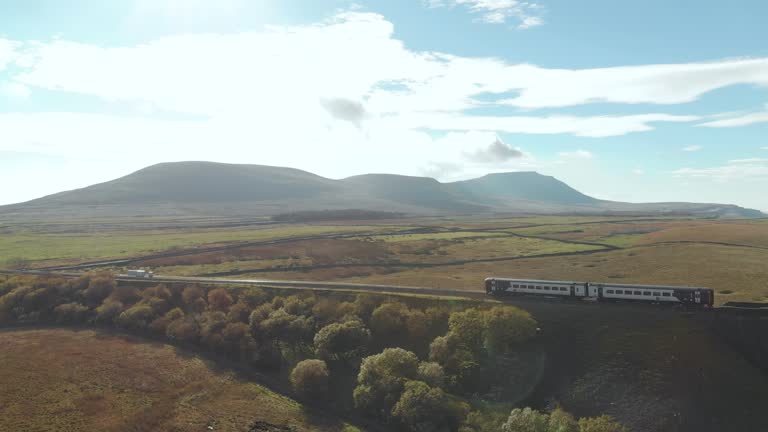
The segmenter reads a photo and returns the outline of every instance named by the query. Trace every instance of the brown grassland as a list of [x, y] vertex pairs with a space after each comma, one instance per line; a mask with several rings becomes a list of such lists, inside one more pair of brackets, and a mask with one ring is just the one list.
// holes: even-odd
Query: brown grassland
[[115, 335], [89, 330], [18, 330], [0, 332], [0, 381], [3, 385], [0, 400], [1, 429], [12, 431], [204, 431], [210, 426], [217, 431], [243, 431], [253, 427], [256, 421], [263, 422], [253, 431], [293, 430], [297, 431], [352, 432], [360, 430], [347, 424], [309, 413], [297, 402], [250, 381], [239, 379], [233, 372], [215, 369], [209, 362], [169, 346], [122, 335]]

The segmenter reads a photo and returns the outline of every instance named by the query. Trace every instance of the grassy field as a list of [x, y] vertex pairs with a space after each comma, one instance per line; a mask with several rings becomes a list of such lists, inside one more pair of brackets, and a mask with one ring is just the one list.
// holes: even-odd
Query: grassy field
[[[156, 269], [156, 273], [180, 275], [231, 274], [244, 277], [386, 283], [416, 286], [479, 289], [484, 278], [490, 275], [590, 281], [604, 281], [712, 287], [720, 294], [716, 298], [718, 305], [729, 300], [768, 301], [768, 223], [764, 221], [656, 218], [547, 216], [503, 219], [462, 217], [409, 219], [357, 225], [340, 223], [304, 224], [246, 228], [199, 228], [167, 230], [134, 230], [50, 233], [28, 227], [0, 235], [0, 267], [24, 258], [36, 265], [136, 256], [149, 253], [214, 245], [232, 246], [226, 250], [171, 257], [136, 263]], [[371, 232], [376, 233], [393, 232], [418, 226], [430, 228], [435, 232], [363, 236], [341, 239], [316, 238], [281, 244], [254, 246], [237, 246], [242, 242], [339, 233]]]
[[48, 330], [0, 331], [0, 381], [3, 385], [0, 395], [1, 430], [20, 431], [205, 431], [210, 425], [214, 431], [244, 431], [259, 421], [276, 426], [273, 430], [341, 432], [360, 432], [357, 428], [308, 411], [296, 401], [275, 393], [260, 385], [243, 380], [230, 372], [214, 369], [205, 361], [165, 345], [90, 331]]
[[68, 262], [75, 262], [105, 258], [119, 258], [170, 250], [168, 249], [218, 245], [226, 243], [248, 241], [261, 241], [282, 238], [338, 233], [373, 232], [388, 230], [388, 227], [360, 225], [349, 226], [329, 225], [285, 225], [276, 227], [249, 229], [212, 229], [172, 230], [110, 231], [51, 234], [28, 231], [7, 232], [0, 236], [0, 266], [4, 266], [20, 260], [49, 264]]

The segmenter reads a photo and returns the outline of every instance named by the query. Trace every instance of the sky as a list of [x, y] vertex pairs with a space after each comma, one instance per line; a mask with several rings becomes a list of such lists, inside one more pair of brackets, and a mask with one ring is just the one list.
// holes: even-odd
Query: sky
[[495, 172], [534, 171], [555, 177], [596, 198], [635, 202], [683, 201], [729, 203], [768, 211], [768, 2], [761, 0], [648, 0], [641, 2], [602, 0], [185, 0], [0, 0], [0, 204], [9, 204], [117, 178], [158, 162], [195, 160], [297, 167], [332, 179], [367, 173], [389, 173], [433, 177], [448, 183]]

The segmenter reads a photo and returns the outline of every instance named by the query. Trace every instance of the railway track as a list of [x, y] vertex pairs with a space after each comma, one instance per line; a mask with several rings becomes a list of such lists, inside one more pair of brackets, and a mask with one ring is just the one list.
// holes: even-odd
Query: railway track
[[[187, 283], [221, 285], [245, 285], [286, 288], [295, 288], [334, 291], [349, 291], [387, 293], [418, 294], [429, 295], [452, 296], [471, 298], [486, 298], [485, 291], [471, 291], [465, 290], [407, 286], [329, 282], [289, 280], [254, 279], [236, 279], [212, 277], [155, 276], [151, 278], [140, 278], [117, 275], [116, 280], [125, 282], [152, 283]], [[17, 274], [43, 276], [54, 276], [72, 278], [82, 276], [82, 273], [57, 272], [45, 270], [0, 270], [0, 274]]]
[[[456, 297], [471, 299], [485, 299], [489, 297], [483, 289], [475, 291], [446, 288], [440, 288], [375, 284], [348, 283], [325, 281], [279, 280], [267, 279], [236, 279], [213, 277], [155, 276], [151, 278], [141, 278], [118, 275], [115, 279], [123, 282], [146, 283], [175, 283], [221, 285], [245, 285], [265, 287], [327, 291], [368, 292], [383, 294], [416, 294], [433, 296]], [[768, 303], [727, 303], [718, 307], [710, 308], [719, 311], [733, 313], [768, 314]], [[83, 273], [56, 272], [45, 270], [6, 270], [0, 269], [0, 274], [17, 275], [53, 276], [71, 278], [81, 277]], [[528, 300], [542, 302], [552, 301], [563, 302], [563, 299], [547, 297], [522, 296], [496, 298], [512, 303], [524, 302]], [[577, 303], [588, 304], [594, 304], [594, 301], [585, 301]], [[658, 306], [644, 304], [640, 306]], [[572, 304], [577, 302], [568, 302]]]

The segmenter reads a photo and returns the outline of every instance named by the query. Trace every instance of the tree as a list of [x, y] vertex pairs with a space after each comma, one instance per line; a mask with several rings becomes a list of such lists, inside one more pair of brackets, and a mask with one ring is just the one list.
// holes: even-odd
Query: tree
[[200, 332], [199, 327], [196, 321], [189, 317], [185, 317], [174, 320], [168, 325], [166, 331], [166, 336], [171, 339], [186, 342], [195, 342], [198, 340]]
[[301, 361], [295, 366], [290, 375], [290, 381], [295, 391], [300, 394], [306, 397], [320, 398], [328, 394], [329, 372], [326, 364], [323, 360], [313, 359]]
[[56, 323], [80, 323], [84, 321], [86, 316], [90, 309], [86, 306], [76, 303], [68, 303], [57, 306], [54, 310], [54, 314], [56, 315]]
[[353, 393], [354, 402], [357, 407], [385, 416], [389, 413], [399, 398], [406, 381], [417, 379], [419, 362], [417, 356], [413, 353], [400, 348], [389, 348], [380, 353], [363, 359], [358, 378], [358, 384]]
[[115, 319], [120, 315], [123, 310], [124, 306], [122, 302], [116, 301], [111, 301], [107, 300], [103, 304], [96, 308], [96, 322], [102, 324], [110, 324], [114, 323]]
[[548, 432], [549, 426], [549, 415], [530, 408], [521, 409], [517, 408], [512, 410], [508, 419], [502, 426], [502, 432]]
[[418, 373], [419, 379], [424, 382], [433, 387], [443, 387], [445, 383], [445, 374], [443, 368], [438, 363], [432, 362], [422, 362], [419, 366]]
[[527, 341], [536, 335], [536, 322], [529, 313], [517, 308], [504, 306], [497, 306], [487, 311], [483, 314], [484, 322], [484, 344], [486, 349], [492, 354], [503, 353], [509, 350], [512, 345]]
[[474, 382], [473, 375], [479, 371], [480, 362], [476, 354], [458, 343], [459, 338], [449, 331], [448, 335], [439, 337], [434, 340], [430, 346], [430, 351], [429, 356], [430, 360], [436, 362], [442, 366], [447, 378], [447, 384], [451, 386], [461, 386], [465, 384]]
[[367, 320], [371, 315], [374, 310], [379, 306], [381, 302], [381, 298], [373, 295], [361, 293], [356, 295], [354, 304], [356, 309], [356, 312], [362, 319]]
[[371, 336], [370, 332], [360, 320], [351, 320], [346, 322], [330, 324], [320, 329], [314, 336], [314, 342], [315, 352], [317, 356], [326, 360], [335, 360], [356, 363], [366, 351], [370, 342]]
[[113, 275], [108, 272], [104, 272], [100, 273], [89, 275], [88, 287], [84, 290], [84, 294], [86, 302], [91, 305], [97, 305], [102, 302], [105, 298], [111, 294], [113, 290], [117, 285]]
[[442, 389], [433, 387], [421, 381], [409, 381], [405, 383], [404, 390], [392, 410], [392, 415], [401, 422], [408, 430], [416, 432], [445, 432], [457, 430], [459, 425], [465, 414], [465, 410], [462, 405], [452, 402]]
[[233, 301], [227, 290], [224, 288], [217, 288], [209, 291], [207, 296], [208, 300], [209, 307], [214, 310], [219, 311], [226, 312], [229, 308]]
[[571, 414], [558, 407], [550, 415], [548, 428], [547, 432], [580, 432], [578, 423]]
[[237, 303], [231, 307], [227, 315], [227, 319], [231, 322], [247, 323], [251, 312], [251, 308], [247, 304], [241, 303]]
[[195, 301], [202, 298], [204, 294], [202, 289], [196, 285], [190, 285], [185, 287], [182, 293], [182, 300], [183, 304], [187, 306], [191, 306]]
[[627, 432], [627, 428], [608, 415], [602, 415], [602, 416], [590, 418], [581, 418], [578, 423], [580, 432]]
[[117, 323], [122, 327], [134, 330], [144, 330], [154, 318], [154, 313], [151, 307], [145, 304], [137, 303], [120, 314], [117, 319]]
[[483, 346], [483, 338], [485, 327], [482, 313], [474, 308], [469, 308], [463, 311], [451, 313], [449, 320], [449, 333], [454, 342], [476, 354], [481, 353]]

